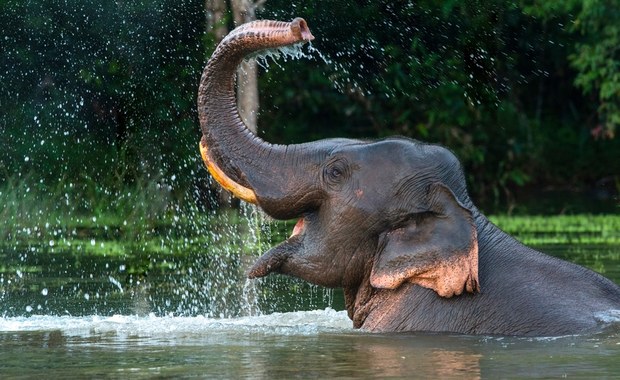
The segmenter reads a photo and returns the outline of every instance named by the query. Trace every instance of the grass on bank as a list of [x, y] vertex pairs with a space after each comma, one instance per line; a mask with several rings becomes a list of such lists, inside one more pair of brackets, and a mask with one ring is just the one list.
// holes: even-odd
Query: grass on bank
[[522, 216], [492, 215], [488, 218], [506, 232], [528, 245], [571, 244], [620, 244], [620, 215], [616, 214], [598, 215], [581, 214], [577, 215], [560, 215], [544, 216], [540, 215]]
[[[119, 186], [115, 189], [104, 188], [93, 182], [77, 186], [65, 183], [54, 189], [39, 188], [26, 179], [18, 180], [9, 179], [0, 190], [0, 239], [6, 247], [44, 247], [49, 250], [71, 250], [90, 255], [102, 255], [119, 256], [138, 251], [160, 254], [178, 253], [187, 250], [215, 251], [233, 248], [248, 254], [260, 252], [287, 237], [293, 227], [294, 221], [282, 222], [268, 221], [248, 205], [243, 210], [225, 209], [210, 211], [198, 204], [186, 201], [183, 205], [155, 181], [140, 181], [131, 186]], [[620, 244], [620, 214], [597, 215], [579, 214], [581, 215], [523, 216], [491, 215], [488, 219], [527, 245], [574, 244]]]

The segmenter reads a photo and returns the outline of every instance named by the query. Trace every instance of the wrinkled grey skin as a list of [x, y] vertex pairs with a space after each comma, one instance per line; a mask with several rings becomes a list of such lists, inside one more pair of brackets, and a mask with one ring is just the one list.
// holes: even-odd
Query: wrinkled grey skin
[[[278, 37], [294, 26], [278, 22], [275, 26], [261, 24], [256, 34], [250, 25], [241, 33], [233, 32], [218, 48], [205, 68], [199, 92], [199, 109], [204, 143], [219, 168], [236, 183], [254, 191], [258, 205], [269, 215], [278, 219], [303, 218], [303, 223], [293, 236], [264, 254], [249, 271], [249, 277], [259, 277], [274, 273], [294, 276], [319, 285], [344, 288], [346, 307], [355, 327], [376, 331], [413, 331], [532, 336], [548, 336], [590, 332], [600, 328], [598, 314], [620, 309], [620, 287], [591, 270], [548, 256], [523, 245], [488, 221], [472, 203], [468, 195], [462, 169], [457, 158], [446, 148], [399, 137], [376, 141], [333, 139], [295, 145], [272, 145], [251, 134], [239, 118], [234, 97], [234, 70], [243, 57], [257, 50], [279, 46]], [[276, 30], [270, 46], [257, 44], [270, 38], [269, 28]], [[475, 263], [457, 275], [464, 262]], [[449, 287], [434, 286], [435, 278]], [[445, 268], [439, 275], [431, 275], [436, 268]]]

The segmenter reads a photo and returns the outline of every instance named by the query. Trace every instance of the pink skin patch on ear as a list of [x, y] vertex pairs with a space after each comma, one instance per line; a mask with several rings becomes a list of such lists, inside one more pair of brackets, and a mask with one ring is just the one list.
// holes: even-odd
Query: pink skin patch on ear
[[[468, 252], [456, 252], [449, 260], [425, 262], [420, 265], [412, 265], [414, 259], [406, 255], [398, 257], [380, 265], [373, 266], [370, 279], [371, 286], [382, 289], [396, 289], [405, 282], [413, 283], [433, 290], [440, 296], [447, 298], [461, 294], [465, 291], [472, 293], [476, 293], [480, 291], [478, 276], [478, 252], [477, 237], [474, 230]], [[402, 230], [391, 233], [402, 233]]]
[[455, 258], [449, 262], [445, 262], [419, 275], [408, 278], [408, 281], [433, 290], [439, 295], [446, 298], [459, 295], [466, 291], [471, 293], [475, 293], [480, 291], [478, 279], [478, 256], [477, 241], [468, 254]]
[[295, 225], [291, 235], [289, 236], [292, 237], [298, 235], [302, 233], [305, 227], [304, 220], [304, 218], [300, 218]]

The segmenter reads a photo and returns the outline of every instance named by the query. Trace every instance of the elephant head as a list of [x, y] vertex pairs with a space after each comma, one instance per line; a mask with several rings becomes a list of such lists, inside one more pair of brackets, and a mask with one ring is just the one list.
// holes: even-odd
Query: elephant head
[[236, 105], [234, 76], [236, 68], [244, 58], [268, 50], [306, 42], [314, 39], [304, 20], [297, 18], [291, 22], [259, 21], [243, 25], [230, 33], [216, 49], [204, 70], [199, 89], [198, 108], [203, 137], [200, 144], [203, 160], [216, 180], [235, 195], [262, 208], [270, 216], [277, 219], [299, 219], [290, 238], [261, 256], [248, 273], [251, 278], [280, 273], [298, 277], [315, 284], [356, 290], [368, 282], [373, 289], [396, 289], [404, 283], [413, 283], [434, 290], [439, 296], [448, 297], [478, 290], [478, 244], [472, 204], [467, 194], [463, 172], [456, 157], [445, 148], [398, 137], [375, 141], [347, 139], [331, 139], [293, 145], [272, 145], [251, 133], [240, 118]]

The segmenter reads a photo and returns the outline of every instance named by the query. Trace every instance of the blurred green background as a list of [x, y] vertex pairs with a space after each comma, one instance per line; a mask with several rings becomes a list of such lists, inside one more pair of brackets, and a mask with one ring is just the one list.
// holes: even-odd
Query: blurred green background
[[[327, 1], [299, 2], [267, 0], [257, 9], [257, 18], [289, 19], [304, 16], [316, 38], [311, 45], [326, 58], [272, 63], [259, 70], [260, 95], [259, 134], [273, 143], [290, 143], [337, 136], [375, 138], [397, 134], [445, 145], [454, 151], [464, 164], [471, 195], [486, 212], [559, 213], [567, 211], [617, 213], [620, 182], [620, 56], [620, 4], [612, 0], [556, 1]], [[201, 70], [214, 48], [216, 37], [207, 29], [210, 1], [176, 0], [86, 2], [65, 0], [0, 1], [0, 110], [0, 197], [4, 205], [0, 217], [12, 225], [23, 219], [49, 219], [54, 215], [115, 215], [120, 220], [147, 220], [176, 215], [185, 208], [213, 209], [220, 199], [213, 195], [196, 148], [200, 137], [195, 102]], [[544, 208], [539, 193], [553, 190], [551, 198], [557, 201], [567, 194], [567, 202]], [[234, 27], [232, 14], [226, 9], [222, 20], [228, 30]], [[580, 194], [576, 203], [571, 194]]]

